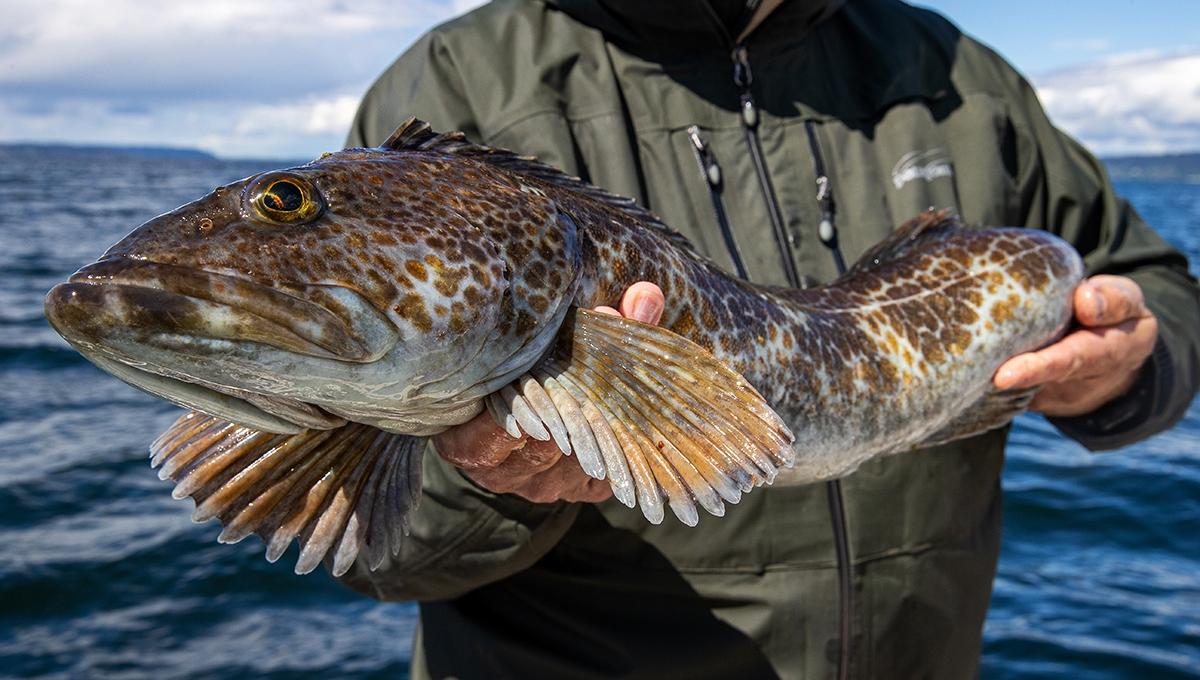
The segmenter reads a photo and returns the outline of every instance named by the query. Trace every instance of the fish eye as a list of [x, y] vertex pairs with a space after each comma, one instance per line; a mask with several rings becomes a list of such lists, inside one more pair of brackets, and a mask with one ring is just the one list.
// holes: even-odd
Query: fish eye
[[323, 207], [320, 197], [315, 188], [307, 180], [291, 175], [267, 175], [253, 182], [247, 189], [247, 195], [255, 213], [266, 221], [274, 223], [293, 224], [311, 221], [320, 213]]

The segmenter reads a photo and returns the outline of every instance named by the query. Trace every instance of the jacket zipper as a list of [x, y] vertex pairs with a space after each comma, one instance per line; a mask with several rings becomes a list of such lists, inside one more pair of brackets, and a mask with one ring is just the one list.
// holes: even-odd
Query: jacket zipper
[[[840, 627], [841, 642], [839, 646], [838, 675], [839, 680], [848, 678], [852, 637], [852, 623], [854, 616], [854, 597], [852, 581], [852, 566], [844, 501], [840, 478], [826, 482], [827, 500], [834, 529], [835, 552], [837, 557], [839, 581]], [[832, 190], [832, 181], [827, 174], [813, 120], [805, 120], [805, 131], [813, 162], [817, 189], [816, 196], [821, 214], [818, 230], [818, 235], [822, 243], [830, 250], [839, 277], [846, 273], [846, 265], [838, 242], [835, 218], [836, 208]]]
[[[746, 141], [766, 204], [777, 247], [781, 255], [786, 277], [791, 287], [802, 288], [807, 285], [797, 271], [791, 254], [796, 240], [786, 231], [780, 206], [770, 178], [758, 133], [759, 113], [751, 91], [752, 75], [746, 45], [735, 44], [731, 54], [734, 65], [734, 83], [739, 90], [741, 120]], [[849, 545], [848, 528], [841, 482], [835, 479], [825, 483], [830, 514], [839, 583], [839, 650], [836, 677], [840, 680], [848, 680], [854, 615], [852, 567]], [[836, 238], [835, 207], [830, 180], [826, 171], [812, 122], [806, 121], [806, 131], [817, 179], [817, 198], [821, 211], [819, 237], [831, 252], [839, 276], [847, 269]], [[733, 243], [731, 232], [726, 243]]]
[[732, 57], [734, 64], [733, 80], [739, 91], [741, 121], [746, 142], [766, 205], [778, 251], [780, 252], [785, 275], [790, 285], [797, 288], [804, 287], [804, 282], [798, 274], [791, 253], [796, 241], [787, 233], [779, 203], [770, 177], [758, 132], [759, 112], [750, 90], [753, 78], [746, 47], [739, 43], [733, 48]]
[[827, 173], [816, 135], [815, 126], [813, 120], [805, 120], [805, 130], [813, 160], [817, 189], [817, 199], [821, 212], [818, 234], [821, 241], [831, 252], [834, 259], [836, 270], [839, 276], [845, 273], [847, 268], [838, 242], [835, 221], [836, 206], [832, 191], [832, 182]]
[[748, 275], [732, 233], [722, 196], [723, 180], [721, 169], [713, 153], [705, 140], [700, 135], [698, 126], [692, 125], [686, 130], [700, 168], [701, 175], [707, 186], [713, 209], [727, 250], [738, 277], [748, 280]]
[[[745, 44], [735, 41], [708, 1], [702, 4], [728, 46], [732, 46], [732, 57], [734, 64], [734, 84], [739, 90], [741, 117], [744, 133], [768, 211], [777, 247], [782, 257], [785, 274], [790, 284], [797, 288], [806, 287], [806, 282], [798, 275], [792, 256], [795, 239], [786, 231], [781, 210], [769, 174], [758, 133], [759, 114], [751, 92], [752, 74]], [[844, 502], [840, 480], [832, 480], [826, 483], [839, 582], [840, 635], [837, 674], [838, 680], [847, 680], [849, 676], [852, 622], [854, 617], [852, 570]], [[819, 238], [830, 249], [839, 275], [846, 269], [837, 239], [835, 224], [835, 207], [830, 180], [826, 172], [812, 122], [806, 120], [806, 131], [813, 158], [818, 190], [817, 195], [822, 217], [819, 226]], [[720, 195], [720, 181], [716, 186], [708, 180], [709, 190], [726, 245], [735, 266], [739, 267], [740, 260]], [[709, 170], [703, 159], [703, 148], [697, 148], [697, 140], [706, 147], [697, 134], [692, 142], [707, 178]], [[708, 153], [716, 170], [716, 179], [722, 178], [710, 149]], [[739, 268], [739, 276], [744, 276], [744, 268]]]

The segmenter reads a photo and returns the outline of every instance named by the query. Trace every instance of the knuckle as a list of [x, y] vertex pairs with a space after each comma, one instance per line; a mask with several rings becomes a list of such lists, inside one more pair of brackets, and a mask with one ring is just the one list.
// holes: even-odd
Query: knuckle
[[536, 468], [544, 468], [554, 463], [561, 457], [561, 453], [554, 442], [545, 442], [537, 441], [526, 446], [518, 452], [525, 463]]

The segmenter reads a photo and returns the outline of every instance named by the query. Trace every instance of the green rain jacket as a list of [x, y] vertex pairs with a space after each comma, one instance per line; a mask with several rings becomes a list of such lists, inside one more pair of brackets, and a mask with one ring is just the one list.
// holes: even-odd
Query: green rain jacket
[[[1055, 422], [1063, 432], [1093, 449], [1117, 448], [1169, 427], [1182, 417], [1197, 386], [1200, 301], [1186, 262], [1115, 195], [1101, 163], [1050, 123], [1027, 82], [997, 55], [937, 14], [892, 0], [786, 1], [740, 40], [749, 59], [736, 84], [731, 54], [749, 18], [718, 3], [645, 2], [636, 0], [500, 0], [430, 31], [380, 77], [361, 104], [348, 144], [377, 145], [410, 114], [482, 142], [533, 155], [618, 193], [636, 197], [726, 268], [732, 264], [687, 129], [695, 124], [721, 170], [720, 196], [750, 280], [785, 285], [784, 256], [805, 276], [829, 281], [837, 270], [820, 239], [814, 152], [829, 177], [841, 247], [850, 262], [895, 227], [929, 206], [951, 207], [970, 222], [1050, 229], [1077, 245], [1090, 271], [1129, 275], [1141, 285], [1160, 323], [1161, 339], [1132, 393], [1088, 416]], [[343, 577], [348, 585], [376, 599], [421, 601], [413, 664], [414, 678], [832, 677], [840, 649], [838, 568], [825, 485], [755, 490], [720, 518], [704, 517], [695, 529], [671, 520], [654, 527], [620, 503], [540, 505], [483, 491], [432, 454], [426, 458], [424, 496], [402, 553], [373, 574], [361, 568]], [[1006, 430], [932, 449], [876, 460], [843, 480], [853, 587], [849, 671], [856, 677], [961, 678], [975, 675], [1001, 534], [1001, 478]], [[751, 96], [766, 169], [777, 196], [786, 233], [776, 237], [746, 135], [743, 92]]]

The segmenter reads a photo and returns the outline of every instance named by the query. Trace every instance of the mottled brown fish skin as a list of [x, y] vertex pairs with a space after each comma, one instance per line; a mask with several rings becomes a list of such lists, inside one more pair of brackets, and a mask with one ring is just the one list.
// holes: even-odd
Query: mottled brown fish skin
[[729, 277], [708, 261], [670, 245], [661, 234], [589, 205], [579, 206], [557, 196], [583, 227], [587, 269], [579, 305], [613, 304], [625, 288], [641, 279], [661, 285], [668, 303], [661, 323], [724, 358], [766, 397], [796, 433], [797, 469], [783, 475], [806, 481], [842, 475], [876, 454], [910, 449], [990, 392], [990, 379], [1001, 362], [1015, 354], [1044, 346], [1060, 335], [1071, 317], [1072, 292], [1082, 276], [1082, 261], [1068, 244], [1044, 231], [1014, 228], [967, 228], [945, 211], [927, 211], [899, 230], [927, 233], [919, 247], [899, 258], [868, 267], [856, 265], [848, 275], [830, 285], [804, 290], [760, 287]]
[[[767, 289], [736, 279], [684, 246], [651, 215], [604, 198], [572, 178], [558, 178], [543, 165], [522, 173], [522, 159], [501, 153], [501, 161], [433, 150], [352, 149], [328, 155], [305, 166], [249, 178], [145, 224], [108, 251], [106, 260], [149, 262], [232, 277], [315, 303], [353, 328], [352, 314], [330, 289], [353, 290], [395, 325], [415, 360], [422, 352], [458, 348], [446, 355], [454, 367], [419, 377], [421, 394], [373, 404], [368, 396], [346, 397], [345, 383], [307, 398], [297, 390], [279, 396], [314, 403], [342, 417], [396, 431], [427, 434], [474, 415], [480, 398], [526, 371], [547, 348], [567, 306], [613, 305], [627, 286], [642, 279], [659, 283], [668, 299], [662, 325], [718, 355], [749, 380], [794, 430], [806, 481], [843, 474], [874, 454], [914, 446], [990, 389], [990, 376], [1003, 359], [1052, 341], [1070, 318], [1070, 293], [1082, 275], [1079, 258], [1069, 246], [1046, 232], [1020, 229], [974, 229], [958, 226], [945, 212], [927, 212], [900, 231], [915, 234], [913, 243], [861, 265], [832, 285], [806, 290]], [[299, 224], [276, 224], [256, 213], [247, 197], [277, 178], [293, 178], [320, 199], [319, 213]], [[333, 322], [305, 336], [330, 344]], [[424, 418], [435, 405], [446, 413], [439, 421]], [[362, 356], [374, 357], [369, 342]]]

